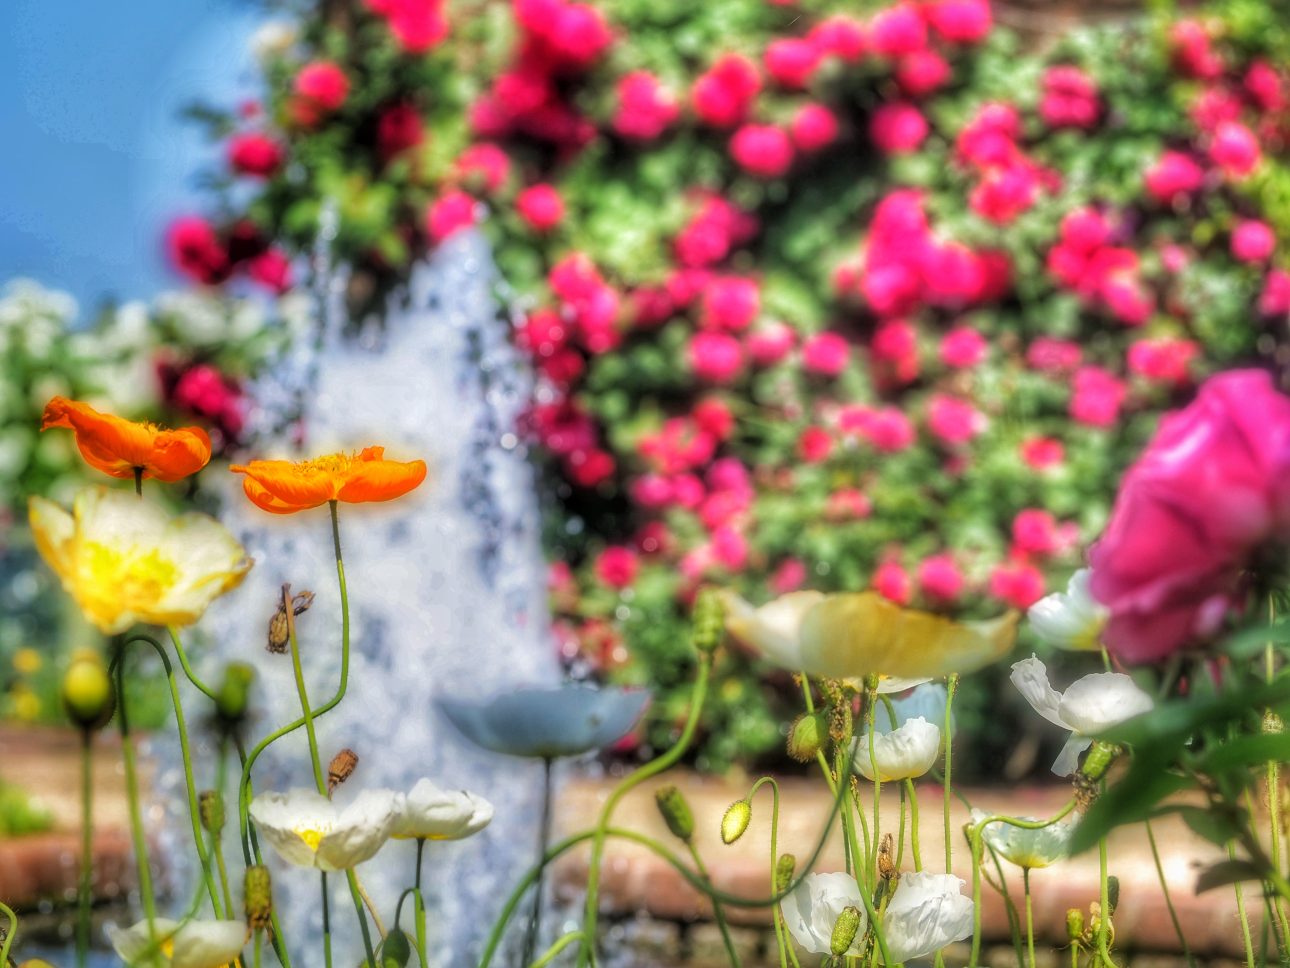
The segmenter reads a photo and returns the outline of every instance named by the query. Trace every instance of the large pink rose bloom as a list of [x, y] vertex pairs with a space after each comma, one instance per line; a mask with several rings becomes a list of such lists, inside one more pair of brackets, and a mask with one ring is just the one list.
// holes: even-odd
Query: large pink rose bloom
[[1092, 595], [1111, 610], [1104, 637], [1111, 654], [1128, 663], [1154, 662], [1218, 630], [1241, 590], [1241, 575], [1261, 548], [1290, 538], [1290, 399], [1276, 391], [1268, 374], [1253, 369], [1223, 373], [1205, 382], [1193, 404], [1164, 418], [1148, 449], [1124, 477], [1107, 529], [1089, 552]]

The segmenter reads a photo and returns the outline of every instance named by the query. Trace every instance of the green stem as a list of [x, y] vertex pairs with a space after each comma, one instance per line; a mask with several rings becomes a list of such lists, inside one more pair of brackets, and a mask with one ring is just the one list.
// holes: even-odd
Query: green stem
[[[269, 941], [282, 968], [290, 968], [291, 964], [277, 910], [271, 910], [270, 914]], [[252, 828], [249, 832], [249, 841], [255, 864], [259, 865], [263, 863], [257, 836]], [[239, 756], [239, 761], [244, 769], [247, 760], [246, 750], [240, 734], [235, 732], [232, 737]], [[239, 786], [239, 811], [244, 807], [241, 801], [241, 791]], [[246, 817], [243, 812], [240, 817], [240, 823], [246, 823]]]
[[[81, 822], [82, 834], [76, 942], [76, 961], [78, 968], [86, 968], [90, 941], [92, 890], [92, 841], [93, 837], [92, 800], [93, 785], [92, 778], [92, 731], [83, 728], [81, 750], [81, 799], [82, 813]], [[5, 964], [4, 958], [0, 958], [0, 966]]]
[[579, 950], [577, 966], [595, 965], [600, 869], [604, 851], [605, 831], [614, 810], [625, 795], [636, 786], [670, 767], [681, 758], [694, 737], [707, 692], [713, 661], [712, 653], [704, 651], [699, 654], [698, 672], [692, 693], [688, 718], [677, 742], [666, 752], [654, 760], [645, 764], [623, 779], [611, 793], [602, 810], [595, 828], [588, 874], [587, 896], [583, 927], [583, 937]]
[[[770, 786], [772, 793], [772, 813], [770, 837], [771, 894], [775, 893], [777, 889], [778, 841], [778, 826], [780, 802], [779, 784], [771, 777], [767, 776], [757, 779], [747, 797], [750, 802], [762, 785]], [[772, 917], [780, 963], [780, 968], [787, 968], [785, 935], [786, 930], [779, 907], [779, 905], [772, 906]], [[718, 910], [717, 903], [714, 898], [714, 912]], [[699, 856], [695, 851], [696, 864]]]
[[910, 821], [910, 840], [915, 872], [922, 872], [922, 867], [919, 828], [919, 808], [917, 790], [911, 778], [906, 778], [904, 782], [909, 803]]
[[253, 950], [253, 968], [261, 968], [262, 964], [262, 951], [263, 931], [258, 928], [254, 931]]
[[175, 626], [168, 626], [167, 629], [182, 669], [189, 681], [201, 692], [214, 702], [218, 699], [217, 695], [209, 686], [196, 675], [191, 665], [177, 630]]
[[421, 968], [428, 968], [426, 914], [422, 891], [422, 882], [423, 854], [426, 842], [424, 838], [417, 838], [416, 870], [414, 894], [414, 911], [416, 918], [415, 934], [416, 938], [416, 948]]
[[531, 964], [530, 968], [544, 968], [548, 965], [567, 947], [574, 942], [583, 940], [583, 934], [579, 929], [565, 934], [555, 941], [549, 949], [536, 961]]
[[[714, 898], [710, 898], [712, 904], [714, 919], [719, 929], [726, 952], [733, 968], [740, 968], [740, 960], [729, 932], [729, 928], [720, 901]], [[698, 874], [705, 882], [711, 883], [711, 877], [691, 838], [685, 842]]]
[[321, 903], [322, 907], [322, 925], [324, 960], [326, 968], [332, 968], [331, 929], [330, 923], [329, 896], [327, 881], [327, 872], [321, 871], [320, 875]]
[[877, 695], [877, 679], [873, 678], [867, 692], [865, 706], [865, 715], [868, 734], [868, 749], [871, 768], [873, 772], [873, 832], [871, 852], [869, 858], [870, 889], [876, 890], [879, 870], [878, 859], [882, 837], [880, 823], [881, 770], [875, 756], [875, 730]]
[[[545, 854], [550, 842], [553, 793], [553, 761], [549, 756], [542, 759], [543, 768], [542, 799], [537, 856], [540, 860]], [[540, 937], [544, 880], [544, 870], [540, 870], [534, 892], [533, 905], [525, 936], [522, 963], [526, 965], [534, 958]]]
[[1168, 912], [1182, 951], [1190, 968], [1195, 968], [1196, 962], [1191, 952], [1175, 908], [1171, 896], [1154, 833], [1149, 818], [1145, 823], [1146, 832], [1162, 893]]
[[3, 937], [3, 941], [0, 945], [0, 966], [7, 966], [9, 962], [9, 955], [10, 949], [18, 932], [18, 918], [12, 909], [0, 901], [0, 913], [4, 914], [8, 922], [8, 926]]
[[948, 677], [945, 713], [945, 721], [943, 726], [944, 766], [944, 808], [945, 873], [952, 873], [951, 802], [952, 796], [951, 772], [952, 768], [952, 748], [951, 721], [952, 703], [958, 684], [959, 678], [957, 674], [953, 674]]
[[1030, 867], [1023, 867], [1023, 886], [1025, 909], [1027, 947], [1027, 963], [1030, 968], [1036, 968], [1034, 938], [1032, 904], [1032, 898], [1030, 886]]
[[[211, 852], [214, 857], [217, 868], [224, 901], [225, 911], [232, 917], [234, 910], [229, 878], [223, 850], [223, 827], [212, 832], [212, 841]], [[222, 800], [226, 788], [227, 772], [228, 735], [222, 735], [218, 745], [215, 794]]]
[[135, 850], [140, 894], [145, 914], [150, 944], [155, 947], [158, 943], [156, 924], [156, 903], [152, 883], [143, 824], [134, 747], [129, 727], [126, 696], [124, 686], [124, 651], [126, 642], [116, 656], [117, 698], [117, 719], [121, 739], [123, 764], [125, 774], [129, 819]]
[[[1237, 904], [1238, 916], [1246, 958], [1246, 963], [1249, 968], [1254, 968], [1255, 964], [1252, 938], [1244, 898], [1242, 884], [1238, 881], [1233, 884]], [[1229, 859], [1236, 860], [1235, 844], [1229, 842], [1228, 847]]]
[[[1108, 867], [1106, 837], [1099, 839], [1099, 852], [1100, 914], [1097, 938], [1098, 956], [1106, 968], [1117, 968], [1108, 948], [1108, 940], [1112, 913], [1110, 907]], [[1105, 791], [1105, 781], [1103, 781], [1103, 794]]]

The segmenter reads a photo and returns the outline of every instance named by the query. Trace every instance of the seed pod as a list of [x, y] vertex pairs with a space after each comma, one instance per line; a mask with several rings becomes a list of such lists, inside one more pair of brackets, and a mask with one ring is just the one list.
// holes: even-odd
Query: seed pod
[[328, 768], [328, 789], [329, 795], [349, 778], [357, 767], [359, 760], [358, 755], [351, 749], [345, 748], [334, 756]]
[[262, 929], [270, 926], [272, 911], [272, 887], [269, 869], [263, 865], [252, 865], [246, 869], [244, 881], [244, 905], [249, 926], [253, 929]]
[[688, 843], [692, 838], [695, 826], [692, 812], [684, 796], [676, 786], [670, 785], [655, 790], [656, 804], [671, 833], [679, 839]]
[[711, 653], [720, 645], [724, 632], [724, 609], [715, 589], [704, 587], [699, 592], [696, 598], [691, 619], [693, 644], [697, 651]]
[[285, 608], [280, 604], [269, 622], [266, 647], [270, 653], [279, 654], [284, 654], [287, 650], [289, 639], [289, 626], [287, 613]]
[[1082, 910], [1075, 908], [1070, 908], [1066, 914], [1066, 929], [1068, 941], [1074, 943], [1078, 941], [1083, 937], [1085, 924]]
[[199, 795], [199, 814], [202, 826], [206, 831], [217, 835], [221, 833], [225, 825], [226, 817], [222, 798], [216, 790], [204, 790]]
[[225, 666], [223, 679], [217, 691], [215, 700], [218, 714], [227, 726], [235, 726], [245, 717], [249, 702], [249, 689], [255, 677], [255, 669], [247, 663], [231, 662]]
[[854, 906], [847, 906], [840, 914], [832, 932], [830, 944], [830, 949], [833, 956], [840, 957], [846, 954], [850, 949], [858, 933], [861, 921], [861, 915], [859, 909]]
[[745, 799], [740, 799], [731, 804], [725, 813], [721, 822], [721, 837], [724, 843], [728, 845], [738, 840], [748, 828], [752, 813], [750, 803]]
[[293, 615], [298, 616], [307, 611], [314, 601], [315, 595], [310, 591], [306, 590], [295, 595], [292, 599], [292, 607]]
[[411, 957], [411, 945], [405, 932], [396, 926], [389, 931], [381, 945], [380, 954], [381, 968], [404, 968], [408, 963]]
[[890, 879], [895, 872], [895, 866], [892, 859], [893, 847], [893, 835], [888, 833], [883, 836], [878, 853], [878, 872], [883, 880]]
[[794, 878], [796, 861], [795, 856], [790, 853], [784, 853], [777, 859], [775, 870], [775, 888], [777, 895], [787, 890]]

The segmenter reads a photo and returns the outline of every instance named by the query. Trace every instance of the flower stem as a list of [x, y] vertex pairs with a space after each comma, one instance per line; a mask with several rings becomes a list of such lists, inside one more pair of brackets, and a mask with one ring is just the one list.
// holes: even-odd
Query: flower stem
[[[542, 795], [538, 842], [538, 859], [545, 855], [550, 841], [553, 791], [552, 780], [553, 762], [550, 757], [543, 757], [542, 762], [543, 770]], [[534, 959], [540, 936], [545, 867], [539, 869], [530, 917], [526, 932], [523, 950], [522, 964], [527, 965]]]
[[[1241, 928], [1242, 937], [1246, 958], [1246, 963], [1249, 968], [1254, 968], [1255, 964], [1253, 946], [1249, 922], [1245, 905], [1243, 889], [1240, 882], [1236, 881], [1233, 885], [1237, 904], [1238, 918]], [[1235, 844], [1229, 842], [1228, 847], [1229, 860], [1236, 860]]]
[[680, 737], [670, 749], [652, 761], [643, 765], [620, 781], [608, 798], [595, 827], [588, 876], [586, 907], [583, 926], [583, 934], [577, 962], [578, 968], [595, 964], [600, 870], [603, 857], [606, 830], [613, 812], [624, 796], [634, 787], [669, 768], [680, 759], [694, 737], [708, 689], [713, 660], [711, 652], [703, 651], [699, 654], [698, 672], [692, 692], [689, 713]]
[[[778, 826], [780, 799], [779, 784], [771, 777], [767, 776], [757, 779], [747, 797], [749, 802], [762, 785], [769, 785], [772, 791], [772, 813], [770, 837], [771, 892], [773, 896], [778, 890], [777, 874], [778, 854]], [[787, 968], [785, 935], [786, 931], [778, 903], [772, 907], [772, 917], [780, 964], [780, 968]], [[714, 897], [714, 913], [718, 912], [717, 902]], [[699, 855], [692, 849], [697, 864]]]
[[[740, 968], [741, 963], [729, 932], [729, 928], [720, 901], [709, 894], [713, 909], [714, 919], [718, 927], [729, 960], [733, 968]], [[711, 876], [691, 838], [686, 843], [697, 873], [705, 881], [711, 884]]]
[[1159, 882], [1162, 890], [1162, 895], [1181, 948], [1190, 968], [1195, 968], [1196, 964], [1195, 959], [1191, 952], [1171, 897], [1170, 892], [1152, 827], [1149, 818], [1145, 823], [1146, 832]]
[[915, 872], [922, 872], [922, 867], [919, 828], [919, 810], [917, 789], [912, 779], [906, 778], [904, 782], [909, 803], [910, 823], [910, 840]]
[[142, 484], [144, 468], [136, 465], [133, 469], [133, 476], [136, 495], [142, 499]]
[[117, 697], [117, 718], [122, 747], [122, 755], [126, 784], [129, 819], [135, 850], [140, 894], [145, 916], [150, 944], [155, 947], [158, 942], [155, 920], [157, 916], [141, 810], [134, 746], [129, 727], [126, 696], [124, 686], [124, 650], [128, 640], [121, 648], [116, 657]]
[[424, 838], [417, 838], [417, 845], [415, 884], [413, 895], [416, 921], [415, 933], [416, 939], [416, 948], [421, 968], [428, 968], [426, 911], [422, 891], [423, 854], [426, 842]]
[[322, 917], [322, 926], [324, 961], [327, 968], [332, 968], [331, 932], [329, 904], [329, 895], [327, 883], [327, 872], [321, 871], [320, 878]]
[[873, 771], [873, 824], [871, 852], [869, 856], [869, 872], [871, 880], [870, 887], [876, 890], [878, 877], [878, 858], [882, 837], [880, 827], [881, 770], [876, 757], [875, 748], [877, 690], [876, 677], [867, 692], [865, 706], [865, 715], [868, 734], [868, 748], [870, 764]]
[[[952, 741], [951, 716], [953, 699], [957, 689], [959, 678], [957, 674], [951, 674], [947, 680], [947, 692], [945, 712], [945, 721], [943, 726], [944, 766], [944, 802], [943, 813], [945, 856], [945, 873], [952, 873], [951, 801], [952, 797], [951, 773], [952, 767]], [[977, 861], [974, 857], [974, 866]]]
[[[1109, 886], [1106, 837], [1099, 839], [1099, 851], [1100, 915], [1096, 940], [1099, 958], [1107, 968], [1117, 968], [1108, 948], [1108, 939], [1112, 913], [1110, 907]], [[1105, 781], [1103, 781], [1103, 794], [1105, 791]], [[1238, 898], [1240, 889], [1237, 884]], [[1248, 944], [1248, 927], [1246, 936]]]
[[253, 968], [261, 968], [262, 964], [262, 951], [263, 933], [261, 929], [257, 928], [254, 933], [253, 946]]
[[[579, 929], [567, 933], [558, 938], [544, 954], [536, 961], [531, 964], [528, 968], [544, 968], [548, 965], [567, 947], [575, 942], [583, 940], [583, 934]], [[525, 965], [530, 965], [526, 960]]]
[[[76, 961], [78, 968], [86, 968], [90, 941], [92, 890], [92, 842], [93, 838], [92, 799], [93, 786], [92, 781], [92, 730], [82, 729], [81, 748], [81, 801], [82, 811], [81, 824], [82, 842], [81, 847], [76, 944]], [[0, 965], [4, 965], [4, 959], [0, 957]]]
[[[223, 832], [222, 828], [211, 831], [212, 838], [211, 851], [216, 864], [226, 912], [232, 917], [234, 910], [229, 878], [223, 850]], [[221, 799], [226, 788], [227, 772], [228, 735], [222, 735], [218, 746], [215, 790]]]
[[8, 922], [8, 926], [0, 940], [0, 965], [9, 965], [9, 952], [18, 932], [18, 918], [12, 909], [0, 901], [0, 913], [4, 914]]
[[1030, 867], [1023, 867], [1023, 886], [1025, 909], [1027, 945], [1027, 963], [1030, 968], [1036, 968], [1034, 938], [1032, 904], [1032, 898], [1030, 886]]

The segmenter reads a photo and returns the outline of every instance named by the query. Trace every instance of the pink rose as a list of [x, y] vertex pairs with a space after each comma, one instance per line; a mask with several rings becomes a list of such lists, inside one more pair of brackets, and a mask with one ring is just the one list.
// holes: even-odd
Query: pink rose
[[980, 107], [977, 112], [961, 130], [955, 140], [955, 155], [961, 163], [982, 168], [1015, 164], [1022, 160], [1022, 154], [1016, 143], [1021, 134], [1021, 118], [1016, 108], [1010, 104], [999, 102], [988, 102]]
[[799, 589], [805, 584], [807, 577], [807, 569], [805, 563], [799, 558], [790, 558], [783, 561], [775, 570], [770, 577], [769, 584], [772, 592], [776, 595], [784, 595]]
[[679, 116], [680, 108], [676, 101], [662, 86], [658, 79], [647, 71], [634, 71], [622, 77], [617, 84], [618, 107], [612, 122], [613, 129], [623, 137], [644, 141], [654, 140], [672, 125]]
[[764, 56], [764, 64], [767, 74], [783, 87], [798, 90], [807, 87], [820, 62], [821, 52], [815, 44], [806, 39], [794, 38], [779, 38], [768, 43]]
[[824, 55], [836, 57], [848, 63], [854, 63], [863, 57], [868, 46], [865, 28], [861, 22], [845, 15], [838, 14], [828, 17], [814, 25], [808, 36], [808, 40]]
[[302, 105], [311, 110], [304, 112], [314, 117], [339, 109], [347, 99], [350, 87], [349, 80], [342, 69], [331, 61], [317, 60], [303, 66], [293, 81], [293, 90]]
[[909, 102], [890, 102], [882, 105], [871, 115], [869, 129], [871, 139], [881, 152], [890, 155], [906, 154], [917, 150], [929, 134], [930, 128], [921, 111]]
[[875, 449], [883, 453], [894, 453], [907, 449], [913, 445], [916, 435], [913, 423], [905, 413], [894, 407], [886, 407], [872, 412], [868, 415], [860, 432]]
[[830, 520], [857, 520], [866, 518], [872, 513], [872, 502], [863, 492], [853, 488], [844, 488], [833, 492], [828, 499], [825, 510], [825, 516]]
[[494, 144], [484, 142], [470, 146], [459, 156], [454, 166], [457, 173], [472, 182], [472, 187], [478, 187], [490, 193], [498, 190], [509, 176], [510, 166], [509, 158], [501, 148]]
[[743, 352], [739, 341], [734, 337], [722, 332], [702, 331], [695, 334], [691, 339], [688, 352], [690, 366], [695, 375], [705, 381], [720, 384], [730, 383], [736, 379], [743, 366]]
[[899, 605], [907, 605], [912, 597], [912, 583], [909, 575], [897, 560], [889, 559], [879, 565], [875, 570], [871, 580], [873, 589], [887, 599]]
[[1238, 221], [1232, 232], [1231, 239], [1231, 250], [1233, 257], [1242, 262], [1256, 264], [1266, 262], [1275, 252], [1277, 241], [1275, 233], [1267, 223], [1251, 219], [1243, 219]]
[[1089, 129], [1095, 125], [1101, 112], [1101, 106], [1097, 86], [1089, 76], [1077, 67], [1070, 65], [1051, 66], [1045, 73], [1042, 82], [1042, 95], [1039, 112], [1045, 123], [1054, 128], [1070, 127], [1080, 129]]
[[809, 337], [802, 346], [802, 366], [808, 373], [829, 378], [838, 377], [847, 366], [850, 355], [850, 347], [845, 338], [839, 334], [825, 331]]
[[1263, 371], [1242, 370], [1220, 374], [1205, 382], [1193, 404], [1164, 418], [1153, 440], [1124, 478], [1106, 530], [1088, 554], [1093, 573], [1089, 590], [1111, 613], [1103, 638], [1114, 657], [1128, 663], [1153, 662], [1217, 631], [1229, 609], [1243, 598], [1243, 574], [1266, 544], [1281, 547], [1290, 536], [1290, 400], [1277, 391]]
[[1075, 421], [1091, 426], [1104, 428], [1113, 426], [1117, 422], [1126, 391], [1125, 384], [1108, 371], [1094, 366], [1084, 366], [1077, 370], [1074, 376], [1074, 391], [1069, 406], [1069, 413]]
[[1012, 537], [1015, 549], [1029, 554], [1042, 555], [1051, 554], [1059, 550], [1063, 543], [1056, 520], [1050, 512], [1037, 508], [1028, 508], [1021, 511], [1015, 516], [1012, 525]]
[[659, 509], [665, 507], [673, 501], [674, 493], [671, 483], [664, 475], [652, 473], [637, 478], [630, 486], [630, 494], [633, 501], [642, 508], [651, 509]]
[[201, 284], [212, 285], [225, 281], [231, 272], [231, 264], [226, 246], [219, 239], [213, 226], [205, 219], [194, 216], [185, 216], [174, 220], [167, 230], [165, 242], [168, 256], [174, 267], [184, 275]]
[[939, 53], [930, 49], [913, 52], [900, 59], [895, 71], [895, 78], [902, 92], [908, 97], [919, 98], [930, 94], [941, 88], [951, 79], [952, 73], [949, 63]]
[[1204, 170], [1188, 155], [1179, 151], [1167, 150], [1145, 174], [1144, 181], [1147, 191], [1158, 201], [1169, 205], [1178, 198], [1195, 192], [1202, 187], [1204, 179]]
[[723, 526], [715, 530], [712, 535], [711, 548], [715, 561], [730, 571], [737, 572], [741, 571], [747, 566], [749, 553], [747, 540], [741, 533], [731, 526]]
[[423, 54], [438, 44], [447, 36], [448, 26], [442, 10], [442, 0], [368, 0], [368, 5], [372, 10], [386, 19], [388, 27], [403, 51], [410, 54]]
[[285, 152], [277, 142], [263, 134], [253, 132], [235, 135], [228, 141], [227, 154], [230, 167], [239, 174], [263, 178], [271, 177], [281, 166], [285, 157]]
[[729, 147], [732, 158], [743, 170], [756, 177], [766, 179], [778, 178], [786, 174], [792, 164], [794, 155], [793, 144], [786, 132], [776, 126], [749, 124], [739, 128], [731, 139]]
[[572, 452], [564, 461], [564, 469], [570, 480], [578, 486], [589, 489], [595, 488], [610, 478], [616, 470], [616, 464], [611, 454], [596, 448], [589, 450], [580, 450]]
[[760, 288], [754, 279], [738, 276], [714, 276], [703, 291], [700, 323], [703, 328], [738, 332], [748, 328], [760, 312]]
[[624, 546], [609, 546], [602, 550], [595, 563], [595, 572], [598, 579], [611, 588], [622, 589], [630, 586], [636, 578], [639, 567], [639, 561], [636, 554], [631, 548]]
[[975, 44], [983, 40], [989, 33], [992, 27], [992, 16], [989, 0], [937, 0], [924, 8], [931, 26], [941, 37], [952, 43]]
[[1043, 470], [1060, 465], [1064, 460], [1064, 447], [1060, 440], [1049, 437], [1033, 437], [1023, 442], [1020, 447], [1020, 453], [1023, 460], [1030, 468], [1037, 470]]
[[1260, 313], [1265, 316], [1282, 316], [1290, 314], [1290, 273], [1280, 269], [1272, 269], [1267, 276], [1259, 300], [1258, 308]]
[[991, 573], [989, 580], [989, 593], [1016, 609], [1026, 609], [1043, 597], [1045, 591], [1043, 574], [1031, 564], [1020, 561], [998, 565]]
[[516, 200], [516, 208], [522, 219], [536, 232], [545, 233], [556, 227], [563, 219], [565, 212], [564, 201], [556, 188], [550, 184], [540, 183], [522, 190]]
[[1221, 57], [1213, 50], [1208, 32], [1202, 23], [1193, 19], [1183, 19], [1174, 23], [1170, 30], [1170, 39], [1173, 50], [1175, 66], [1183, 73], [1194, 78], [1209, 80], [1219, 77], [1225, 70]]
[[459, 231], [473, 226], [477, 220], [477, 202], [473, 197], [459, 190], [451, 190], [438, 198], [427, 207], [425, 221], [427, 234], [433, 243], [437, 244]]
[[936, 604], [949, 605], [956, 602], [965, 584], [964, 576], [951, 555], [947, 553], [929, 556], [919, 564], [917, 571], [918, 582], [923, 593]]
[[839, 132], [839, 123], [835, 115], [826, 107], [820, 104], [812, 102], [801, 106], [794, 115], [790, 123], [789, 130], [792, 141], [798, 150], [809, 154], [820, 150], [835, 142]]
[[700, 120], [715, 127], [731, 127], [743, 121], [760, 90], [761, 82], [756, 66], [746, 58], [735, 54], [725, 54], [720, 57], [711, 68], [697, 79], [691, 91], [692, 104]]
[[[695, 425], [702, 431], [719, 441], [724, 441], [730, 437], [735, 427], [735, 418], [729, 407], [720, 399], [713, 396], [700, 401], [695, 405], [692, 414]], [[727, 458], [712, 465], [715, 471], [718, 466], [729, 467], [731, 473], [739, 472], [746, 481], [746, 471], [736, 458]]]
[[970, 209], [996, 225], [1006, 225], [1033, 206], [1038, 197], [1040, 185], [1035, 169], [1026, 163], [990, 169], [972, 191], [969, 199]]
[[290, 259], [281, 249], [269, 248], [249, 260], [246, 264], [248, 277], [279, 296], [288, 291], [292, 284], [292, 271]]
[[1277, 70], [1265, 60], [1256, 60], [1249, 67], [1242, 81], [1242, 86], [1247, 94], [1262, 111], [1273, 113], [1281, 111], [1287, 105], [1287, 98], [1284, 80]]
[[1127, 364], [1130, 372], [1157, 381], [1174, 384], [1185, 384], [1190, 378], [1189, 365], [1199, 354], [1199, 346], [1191, 340], [1162, 338], [1153, 340], [1140, 340], [1130, 346], [1127, 357]]
[[377, 119], [377, 152], [383, 162], [387, 163], [403, 153], [422, 144], [425, 136], [424, 126], [420, 113], [415, 106], [409, 103], [395, 103], [383, 109]]
[[984, 360], [988, 352], [988, 345], [984, 337], [976, 330], [969, 326], [961, 325], [956, 327], [944, 336], [940, 342], [939, 353], [941, 360], [946, 366], [963, 369], [975, 367]]
[[893, 59], [925, 49], [928, 41], [926, 26], [918, 8], [912, 3], [903, 1], [879, 11], [870, 21], [870, 42], [873, 50], [881, 56]]
[[1032, 368], [1046, 373], [1058, 373], [1073, 370], [1079, 365], [1082, 359], [1082, 350], [1078, 343], [1047, 337], [1039, 337], [1031, 343], [1027, 350], [1026, 357], [1027, 364]]
[[944, 394], [937, 394], [932, 397], [928, 411], [928, 426], [933, 435], [946, 444], [953, 445], [966, 443], [979, 434], [985, 427], [986, 419], [970, 402]]
[[828, 431], [820, 427], [808, 427], [799, 435], [797, 450], [801, 459], [807, 463], [820, 463], [828, 459], [833, 449], [833, 440]]
[[1248, 128], [1237, 122], [1226, 122], [1219, 125], [1209, 146], [1209, 158], [1230, 178], [1239, 180], [1251, 174], [1261, 161], [1261, 152], [1257, 138]]
[[746, 338], [746, 346], [750, 357], [755, 365], [765, 367], [771, 366], [781, 361], [790, 353], [796, 342], [796, 333], [792, 328], [782, 322], [771, 322], [760, 327]]

